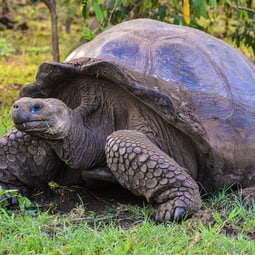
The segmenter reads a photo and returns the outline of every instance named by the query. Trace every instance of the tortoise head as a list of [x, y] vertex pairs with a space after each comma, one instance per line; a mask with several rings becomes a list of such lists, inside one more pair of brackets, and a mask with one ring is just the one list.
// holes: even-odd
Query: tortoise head
[[61, 139], [66, 136], [70, 128], [70, 120], [71, 109], [66, 106], [61, 100], [53, 98], [37, 98], [23, 97], [15, 102], [13, 105], [13, 113], [12, 117], [16, 128], [20, 130], [34, 135], [40, 137], [47, 139]]

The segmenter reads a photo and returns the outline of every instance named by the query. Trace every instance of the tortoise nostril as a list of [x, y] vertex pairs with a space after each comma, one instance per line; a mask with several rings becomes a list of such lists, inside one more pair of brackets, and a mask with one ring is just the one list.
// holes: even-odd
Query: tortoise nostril
[[14, 110], [16, 110], [20, 107], [19, 106], [18, 104], [14, 104], [13, 107]]

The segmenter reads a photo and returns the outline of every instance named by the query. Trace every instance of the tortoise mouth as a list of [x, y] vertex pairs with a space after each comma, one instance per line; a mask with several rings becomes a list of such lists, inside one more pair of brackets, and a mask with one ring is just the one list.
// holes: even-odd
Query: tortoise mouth
[[49, 122], [45, 120], [32, 120], [32, 121], [14, 122], [16, 128], [21, 131], [28, 132], [44, 132], [52, 128]]

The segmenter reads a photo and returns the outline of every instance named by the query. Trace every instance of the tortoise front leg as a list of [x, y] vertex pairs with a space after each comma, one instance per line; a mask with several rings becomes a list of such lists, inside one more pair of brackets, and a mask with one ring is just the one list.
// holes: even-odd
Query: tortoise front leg
[[28, 190], [44, 184], [53, 179], [63, 164], [52, 149], [43, 141], [37, 138], [33, 137], [14, 128], [13, 128], [0, 139], [0, 186], [4, 189], [16, 189], [23, 195], [27, 195]]
[[154, 144], [149, 140], [145, 134], [131, 130], [121, 130], [113, 133], [107, 138], [106, 149], [106, 153], [107, 163], [119, 183], [135, 194], [144, 196], [148, 202], [156, 202], [158, 206], [156, 220], [160, 222], [172, 220], [180, 220], [184, 215], [189, 214], [199, 209], [201, 201], [199, 192], [199, 188], [196, 182], [192, 178], [186, 169], [182, 168], [178, 163], [162, 151]]

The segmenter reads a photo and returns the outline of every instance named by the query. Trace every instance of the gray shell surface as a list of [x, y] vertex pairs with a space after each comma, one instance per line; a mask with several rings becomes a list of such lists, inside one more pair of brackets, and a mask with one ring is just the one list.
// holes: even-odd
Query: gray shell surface
[[[249, 60], [238, 51], [225, 43], [203, 32], [187, 27], [182, 27], [146, 19], [138, 19], [120, 24], [101, 34], [92, 41], [78, 48], [67, 57], [66, 61], [86, 56], [111, 61], [125, 66], [129, 69], [149, 75], [168, 82], [169, 86], [174, 85], [187, 92], [182, 104], [192, 105], [194, 110], [193, 114], [206, 134], [206, 139], [213, 148], [233, 162], [234, 166], [248, 164], [255, 155], [255, 67]], [[175, 96], [170, 93], [170, 98]], [[162, 90], [158, 86], [156, 90]]]
[[[255, 150], [255, 65], [238, 51], [225, 43], [201, 31], [187, 27], [181, 27], [147, 19], [138, 19], [119, 24], [99, 35], [92, 41], [83, 45], [71, 53], [67, 58], [65, 63], [43, 63], [38, 72], [37, 81], [32, 85], [33, 89], [25, 87], [20, 96], [49, 96], [58, 97], [67, 87], [76, 83], [74, 81], [79, 74], [92, 75], [112, 80], [117, 84], [128, 91], [151, 107], [157, 113], [170, 123], [191, 137], [206, 160], [203, 164], [207, 164], [207, 173], [203, 170], [205, 179], [209, 169], [218, 169], [212, 171], [216, 182], [225, 182], [223, 176], [226, 171], [226, 179], [233, 174], [238, 179], [246, 171], [244, 178], [254, 180]], [[77, 59], [85, 58], [104, 60], [100, 62], [89, 61], [83, 65], [74, 64]], [[62, 77], [62, 81], [57, 83], [58, 77]]]

